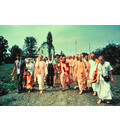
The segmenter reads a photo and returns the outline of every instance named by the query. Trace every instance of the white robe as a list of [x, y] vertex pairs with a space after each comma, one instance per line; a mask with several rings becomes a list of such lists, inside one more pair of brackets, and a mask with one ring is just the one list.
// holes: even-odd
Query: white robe
[[37, 62], [37, 66], [38, 68], [38, 65], [41, 70], [40, 74], [37, 74], [38, 81], [39, 87], [40, 90], [44, 88], [44, 83], [45, 75], [49, 74], [48, 73], [46, 63], [43, 61], [39, 61]]
[[[90, 70], [89, 79], [92, 80], [93, 78], [93, 74], [96, 69], [95, 61], [91, 60], [89, 60], [90, 66]], [[97, 91], [97, 88], [96, 83], [92, 83], [92, 87], [93, 91]]]
[[99, 62], [98, 69], [99, 74], [100, 72], [100, 79], [98, 84], [97, 85], [97, 91], [98, 97], [102, 99], [103, 100], [107, 99], [110, 100], [112, 99], [113, 95], [111, 89], [110, 82], [105, 82], [104, 77], [103, 79], [102, 74], [104, 76], [108, 76], [109, 71], [113, 70], [112, 69], [112, 68], [109, 62], [105, 62], [102, 66]]

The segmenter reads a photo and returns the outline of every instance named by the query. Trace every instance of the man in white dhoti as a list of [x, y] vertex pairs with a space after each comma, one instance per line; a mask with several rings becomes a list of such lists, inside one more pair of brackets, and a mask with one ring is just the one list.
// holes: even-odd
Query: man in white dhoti
[[40, 93], [41, 95], [43, 93], [44, 83], [45, 76], [46, 78], [48, 73], [46, 64], [43, 60], [42, 62], [42, 58], [41, 54], [38, 58], [37, 65], [37, 75], [39, 87]]
[[[95, 60], [94, 62], [95, 59], [94, 54], [91, 54], [91, 60], [89, 60], [90, 66], [89, 80], [92, 80], [93, 78], [93, 74], [96, 69]], [[92, 83], [92, 87], [94, 94], [93, 92], [93, 96], [96, 96], [97, 92], [97, 88], [96, 83]]]
[[103, 56], [100, 56], [99, 58], [99, 62], [100, 62], [98, 66], [98, 72], [100, 76], [99, 78], [99, 82], [97, 86], [98, 88], [97, 92], [99, 99], [100, 100], [96, 103], [100, 104], [102, 101], [102, 100], [106, 100], [106, 103], [110, 103], [110, 99], [111, 101], [113, 96], [110, 85], [110, 79], [112, 83], [113, 82], [114, 82], [112, 74], [112, 69], [113, 69], [110, 64], [110, 63], [105, 61]]

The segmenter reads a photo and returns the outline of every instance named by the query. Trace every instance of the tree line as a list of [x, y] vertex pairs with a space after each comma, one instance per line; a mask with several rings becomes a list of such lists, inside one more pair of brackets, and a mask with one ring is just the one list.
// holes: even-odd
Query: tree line
[[[37, 46], [37, 42], [36, 38], [32, 36], [28, 37], [27, 36], [24, 40], [24, 44], [22, 48], [22, 50], [17, 44], [13, 45], [10, 49], [8, 43], [8, 40], [7, 40], [2, 36], [0, 36], [0, 64], [2, 64], [2, 62], [7, 63], [14, 63], [14, 62], [16, 58], [16, 54], [18, 54], [19, 53], [23, 59], [26, 58], [30, 57], [32, 58], [36, 58], [34, 57], [38, 56], [39, 50]], [[50, 32], [48, 32], [48, 34], [46, 38], [47, 38], [48, 50], [49, 55], [51, 55], [51, 49], [53, 46], [52, 41], [53, 43], [52, 33]]]
[[105, 60], [110, 62], [113, 68], [113, 74], [118, 74], [116, 75], [120, 74], [120, 44], [111, 43], [109, 42], [110, 43], [106, 46], [100, 49], [97, 49], [91, 53], [94, 53], [96, 57], [97, 58], [102, 55], [103, 57], [104, 55]]
[[[12, 63], [14, 62], [16, 58], [16, 54], [18, 53], [21, 54], [22, 58], [26, 58], [28, 57], [35, 58], [37, 56], [39, 48], [38, 50], [37, 46], [37, 42], [36, 38], [32, 36], [30, 37], [26, 37], [24, 40], [24, 44], [22, 50], [17, 44], [13, 45], [10, 49], [8, 45], [8, 40], [7, 40], [2, 36], [0, 36], [0, 65], [3, 62], [8, 63]], [[113, 73], [116, 74], [120, 74], [120, 44], [110, 43], [108, 45], [100, 49], [101, 48], [99, 48], [92, 52], [93, 53], [95, 54], [96, 58], [97, 58], [101, 55], [105, 57], [105, 60], [110, 62], [114, 69], [113, 68]], [[51, 55], [51, 51], [50, 51], [51, 49], [49, 48], [53, 47], [53, 43], [52, 45], [53, 40], [51, 32], [48, 32], [48, 34], [46, 38], [47, 38], [47, 43], [49, 47], [48, 50], [49, 55]], [[66, 56], [65, 55], [61, 50], [60, 55]], [[8, 49], [10, 53], [7, 52]]]

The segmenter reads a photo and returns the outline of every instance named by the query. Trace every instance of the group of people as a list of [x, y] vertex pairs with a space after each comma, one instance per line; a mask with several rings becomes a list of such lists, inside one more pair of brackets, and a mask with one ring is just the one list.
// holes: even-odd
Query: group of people
[[82, 54], [73, 56], [68, 56], [64, 57], [62, 56], [56, 55], [56, 57], [53, 61], [51, 56], [43, 58], [42, 55], [38, 55], [40, 56], [35, 58], [34, 63], [31, 63], [30, 58], [28, 58], [25, 62], [21, 59], [19, 54], [17, 54], [16, 59], [14, 66], [13, 71], [11, 75], [14, 75], [15, 70], [17, 71], [18, 87], [18, 93], [21, 93], [23, 88], [22, 85], [22, 81], [24, 77], [25, 81], [25, 85], [29, 93], [32, 89], [33, 85], [33, 83], [38, 82], [39, 86], [40, 94], [42, 94], [44, 89], [44, 85], [46, 81], [47, 85], [47, 86], [53, 88], [56, 84], [56, 80], [59, 79], [60, 88], [62, 88], [62, 92], [66, 90], [66, 86], [68, 86], [68, 89], [71, 89], [70, 83], [74, 83], [74, 89], [80, 88], [79, 89], [79, 95], [83, 94], [85, 90], [90, 90], [91, 87], [93, 90], [93, 96], [97, 95], [99, 99], [97, 103], [100, 104], [105, 99], [106, 103], [110, 103], [110, 99], [111, 101], [113, 96], [111, 89], [110, 82], [114, 82], [112, 74], [112, 68], [109, 62], [105, 61], [105, 57], [101, 56], [97, 59], [95, 59], [95, 55], [93, 54], [86, 55], [84, 58]]

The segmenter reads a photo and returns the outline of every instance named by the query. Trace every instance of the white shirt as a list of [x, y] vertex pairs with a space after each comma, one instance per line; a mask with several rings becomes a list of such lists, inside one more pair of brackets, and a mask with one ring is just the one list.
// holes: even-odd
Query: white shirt
[[54, 66], [56, 63], [57, 62], [50, 60], [52, 61], [47, 60], [46, 63], [47, 67], [49, 63], [52, 63]]
[[103, 75], [104, 76], [108, 76], [109, 75], [109, 71], [113, 70], [112, 65], [111, 67], [110, 63], [105, 61], [103, 65], [99, 63], [98, 68], [99, 73]]
[[34, 68], [33, 63], [29, 63], [28, 65], [26, 62], [26, 67], [30, 73], [32, 77], [33, 73]]
[[21, 60], [19, 61], [20, 60], [16, 60], [16, 64], [17, 74], [20, 74], [20, 70]]

